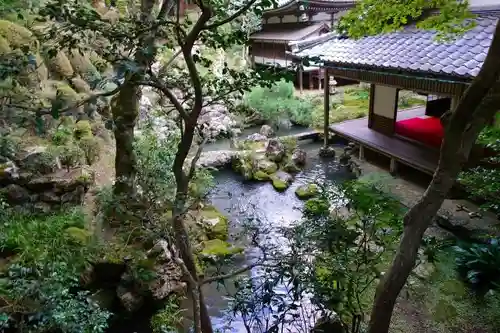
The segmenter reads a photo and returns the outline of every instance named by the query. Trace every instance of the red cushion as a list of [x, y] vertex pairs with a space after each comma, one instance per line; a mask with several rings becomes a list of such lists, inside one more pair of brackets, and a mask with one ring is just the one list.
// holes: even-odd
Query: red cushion
[[433, 147], [440, 147], [444, 135], [444, 131], [439, 118], [435, 117], [423, 118], [417, 117], [396, 122], [395, 131], [398, 134]]

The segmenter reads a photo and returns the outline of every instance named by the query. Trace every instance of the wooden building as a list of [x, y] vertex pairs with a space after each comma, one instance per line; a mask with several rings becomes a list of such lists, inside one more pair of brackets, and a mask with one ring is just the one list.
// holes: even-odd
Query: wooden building
[[261, 30], [250, 36], [249, 55], [254, 66], [273, 66], [290, 69], [297, 73], [296, 85], [300, 87], [317, 88], [321, 89], [322, 71], [318, 66], [312, 66], [306, 67], [299, 71], [293, 68], [292, 58], [287, 54], [291, 51], [292, 43], [327, 34], [343, 13], [354, 6], [355, 1], [349, 0], [287, 0], [282, 2], [278, 8], [268, 10], [263, 13], [262, 26]]
[[[434, 172], [439, 156], [439, 150], [444, 134], [440, 116], [454, 107], [475, 76], [478, 74], [490, 45], [498, 18], [483, 12], [476, 19], [476, 27], [448, 43], [436, 41], [434, 32], [419, 30], [412, 26], [406, 27], [401, 31], [353, 40], [345, 37], [333, 36], [326, 40], [318, 39], [297, 44], [293, 55], [299, 60], [305, 57], [319, 57], [321, 66], [325, 69], [326, 78], [331, 76], [371, 83], [368, 118], [349, 121], [332, 125], [328, 124], [330, 103], [328, 83], [325, 87], [325, 134], [331, 131], [337, 135], [359, 144], [361, 159], [366, 148], [377, 152], [389, 157], [391, 170], [394, 173], [399, 162], [430, 174]], [[398, 110], [398, 94], [400, 90], [410, 90], [429, 96], [425, 107], [402, 111]]]

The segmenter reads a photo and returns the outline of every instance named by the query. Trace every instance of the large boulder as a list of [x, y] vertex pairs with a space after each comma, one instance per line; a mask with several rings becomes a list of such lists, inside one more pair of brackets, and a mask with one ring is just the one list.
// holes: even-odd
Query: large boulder
[[30, 202], [30, 193], [26, 189], [19, 185], [15, 184], [10, 184], [0, 190], [0, 193], [7, 201], [8, 202], [12, 204], [21, 204], [25, 203]]
[[222, 150], [220, 151], [211, 151], [203, 152], [197, 162], [197, 166], [201, 167], [210, 168], [224, 168], [230, 166], [232, 162], [236, 155], [236, 151], [226, 150]]
[[260, 130], [259, 133], [267, 138], [274, 136], [274, 131], [271, 126], [267, 125], [263, 125]]
[[330, 146], [324, 146], [320, 148], [319, 152], [319, 156], [322, 158], [335, 158], [336, 154], [336, 152], [334, 148]]
[[21, 152], [18, 160], [18, 164], [21, 169], [37, 174], [43, 175], [52, 173], [56, 171], [61, 168], [61, 163], [58, 157], [54, 154], [49, 151], [47, 147], [43, 146], [36, 146], [34, 147], [30, 147]]
[[296, 166], [301, 167], [305, 165], [307, 161], [307, 154], [303, 149], [297, 148], [293, 151], [291, 158], [291, 162], [296, 165]]
[[215, 104], [210, 104], [203, 108], [198, 122], [203, 129], [204, 135], [210, 139], [216, 139], [222, 137], [230, 137], [234, 135], [237, 124], [226, 106], [218, 103], [213, 103]]
[[282, 142], [277, 139], [270, 139], [267, 144], [266, 147], [266, 157], [270, 160], [274, 162], [278, 163], [282, 161], [286, 154], [286, 149]]

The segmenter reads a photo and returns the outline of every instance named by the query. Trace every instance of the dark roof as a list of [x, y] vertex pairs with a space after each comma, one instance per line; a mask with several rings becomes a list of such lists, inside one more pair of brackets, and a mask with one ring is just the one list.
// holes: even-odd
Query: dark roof
[[483, 63], [490, 45], [498, 18], [493, 16], [485, 16], [476, 18], [477, 25], [471, 30], [449, 42], [436, 41], [435, 32], [417, 29], [413, 27], [407, 27], [401, 31], [379, 35], [366, 37], [356, 40], [337, 36], [329, 34], [330, 38], [325, 41], [325, 37], [315, 37], [292, 45], [293, 54], [299, 57], [319, 57], [326, 66], [337, 67], [364, 68], [426, 73], [441, 75], [450, 75], [463, 78], [471, 78], [477, 75]]
[[263, 14], [266, 15], [278, 13], [293, 8], [298, 8], [301, 3], [307, 6], [318, 6], [330, 8], [346, 8], [353, 7], [357, 0], [278, 0], [278, 6], [273, 8], [269, 8], [264, 11]]
[[289, 28], [283, 27], [282, 29], [267, 31], [260, 31], [255, 33], [250, 36], [250, 39], [254, 40], [269, 41], [282, 41], [287, 42], [300, 40], [310, 36], [310, 35], [323, 30], [329, 30], [329, 27], [325, 22], [304, 26]]

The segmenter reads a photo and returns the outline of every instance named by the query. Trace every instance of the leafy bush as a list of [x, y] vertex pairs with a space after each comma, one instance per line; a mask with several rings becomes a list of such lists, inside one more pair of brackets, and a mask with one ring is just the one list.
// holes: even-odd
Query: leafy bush
[[85, 158], [87, 164], [90, 165], [94, 164], [99, 158], [101, 150], [101, 148], [99, 140], [95, 137], [91, 135], [92, 136], [85, 136], [81, 138], [78, 142], [79, 147], [83, 151]]
[[73, 134], [71, 129], [65, 126], [62, 126], [54, 131], [54, 132], [51, 136], [51, 142], [57, 146], [61, 146], [67, 144], [72, 141], [73, 137]]
[[457, 254], [456, 264], [458, 270], [465, 280], [473, 286], [478, 289], [485, 292], [491, 289], [500, 289], [500, 283], [499, 279], [500, 273], [500, 239], [496, 238], [492, 238], [487, 244], [462, 244], [454, 248]]
[[70, 142], [62, 146], [57, 147], [55, 153], [59, 158], [62, 165], [68, 169], [74, 167], [79, 166], [85, 162], [85, 153], [79, 146], [72, 142]]
[[285, 118], [289, 118], [295, 123], [306, 126], [311, 123], [311, 119], [310, 112], [312, 108], [312, 101], [308, 99], [302, 99], [294, 96], [294, 88], [293, 83], [282, 80], [274, 85], [270, 88], [262, 87], [256, 87], [244, 96], [244, 100], [242, 110], [252, 110], [260, 115], [262, 119], [275, 123], [280, 119]]
[[80, 210], [72, 210], [62, 214], [42, 217], [16, 214], [12, 213], [0, 215], [0, 249], [3, 254], [9, 256], [8, 264], [0, 274], [0, 293], [9, 306], [3, 306], [0, 315], [0, 327], [14, 329], [22, 327], [25, 331], [40, 332], [55, 331], [73, 333], [87, 332], [100, 333], [106, 329], [109, 313], [101, 309], [89, 300], [89, 293], [80, 289], [79, 278], [88, 263], [97, 252], [92, 242], [84, 242], [74, 237], [74, 233], [68, 233], [68, 229], [84, 231], [85, 216]]
[[500, 125], [485, 128], [480, 134], [477, 142], [487, 148], [492, 150], [495, 154], [494, 156], [484, 159], [491, 167], [478, 167], [462, 172], [459, 177], [459, 181], [466, 189], [473, 198], [485, 202], [483, 208], [488, 209], [500, 216], [500, 198], [498, 194], [500, 191], [500, 132]]

